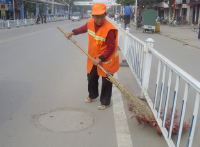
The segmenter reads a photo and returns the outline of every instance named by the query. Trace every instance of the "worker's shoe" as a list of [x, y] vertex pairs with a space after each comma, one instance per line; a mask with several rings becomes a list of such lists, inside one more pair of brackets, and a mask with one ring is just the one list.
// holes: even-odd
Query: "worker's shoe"
[[89, 98], [88, 96], [84, 101], [84, 102], [89, 103], [93, 101], [93, 99]]
[[103, 110], [109, 107], [105, 105], [101, 105], [99, 106], [98, 107], [99, 110]]

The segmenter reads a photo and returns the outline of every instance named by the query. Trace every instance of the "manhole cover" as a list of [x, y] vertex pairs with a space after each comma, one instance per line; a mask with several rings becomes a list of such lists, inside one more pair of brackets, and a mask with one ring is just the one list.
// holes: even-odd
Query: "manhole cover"
[[33, 123], [39, 127], [41, 127], [41, 128], [55, 132], [76, 132], [84, 129], [87, 128], [93, 124], [95, 120], [93, 114], [87, 111], [82, 109], [66, 108], [58, 108], [60, 109], [56, 109], [52, 110], [43, 112], [37, 115], [34, 115], [32, 119], [32, 123]]

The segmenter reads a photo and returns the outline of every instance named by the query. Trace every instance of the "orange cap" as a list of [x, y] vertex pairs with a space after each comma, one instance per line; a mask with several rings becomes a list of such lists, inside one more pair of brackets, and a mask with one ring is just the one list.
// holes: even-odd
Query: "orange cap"
[[106, 11], [106, 4], [102, 3], [94, 3], [92, 7], [92, 13], [90, 14], [95, 15], [100, 15], [105, 13]]

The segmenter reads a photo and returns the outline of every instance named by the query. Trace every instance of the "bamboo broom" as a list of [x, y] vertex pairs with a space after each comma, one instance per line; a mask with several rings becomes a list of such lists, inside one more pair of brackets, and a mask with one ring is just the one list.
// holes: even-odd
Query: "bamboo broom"
[[[126, 100], [127, 100], [129, 104], [133, 105], [134, 107], [132, 108], [135, 113], [138, 114], [143, 114], [148, 121], [149, 121], [150, 118], [154, 118], [153, 114], [150, 108], [147, 103], [141, 100], [134, 95], [129, 91], [116, 79], [108, 72], [104, 70], [102, 66], [98, 64], [98, 66], [104, 73], [105, 71], [106, 77], [107, 75], [107, 80], [108, 80], [114, 84], [120, 91], [123, 95]], [[94, 60], [79, 44], [70, 37], [68, 38], [85, 53], [90, 59]], [[58, 25], [57, 27], [63, 34], [65, 33], [64, 30], [62, 30]]]

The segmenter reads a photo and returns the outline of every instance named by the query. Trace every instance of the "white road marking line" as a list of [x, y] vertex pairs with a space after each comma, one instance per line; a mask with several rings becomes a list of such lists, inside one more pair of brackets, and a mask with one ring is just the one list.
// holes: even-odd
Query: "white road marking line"
[[[11, 38], [3, 40], [0, 40], [0, 43], [2, 43], [10, 41], [21, 38], [32, 35], [37, 34], [39, 33], [48, 31], [56, 28], [57, 27], [53, 28], [52, 28], [41, 31], [36, 32], [23, 35]], [[60, 27], [68, 26], [69, 25], [64, 25]]]
[[36, 32], [23, 35], [11, 38], [3, 40], [0, 41], [0, 43], [2, 43], [10, 41], [21, 38], [32, 35], [36, 34], [47, 31], [52, 30], [54, 28], [50, 29], [49, 29], [41, 31]]
[[[116, 133], [117, 137], [117, 141], [118, 147], [133, 147], [133, 146], [130, 134], [129, 127], [128, 127], [126, 115], [124, 110], [122, 96], [119, 90], [113, 85], [112, 99], [113, 101], [113, 108], [115, 123]], [[115, 73], [114, 76], [117, 80], [118, 78], [117, 73]]]

